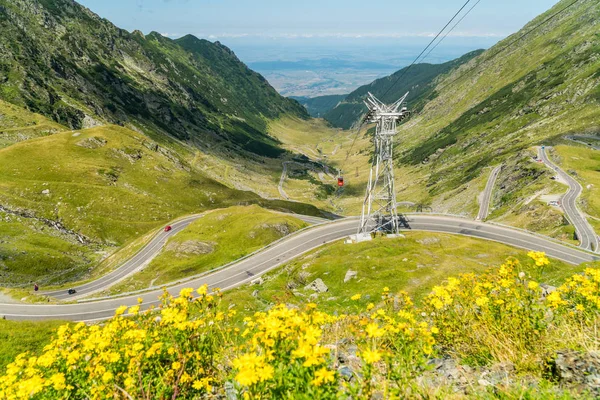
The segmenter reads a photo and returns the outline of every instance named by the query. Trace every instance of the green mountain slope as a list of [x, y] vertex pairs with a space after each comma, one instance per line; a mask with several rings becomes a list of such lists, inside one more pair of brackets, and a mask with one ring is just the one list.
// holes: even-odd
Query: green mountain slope
[[188, 36], [174, 41], [154, 32], [146, 36], [137, 31], [132, 33], [120, 29], [71, 0], [0, 0], [0, 98], [51, 118], [74, 129], [105, 123], [134, 126], [157, 137], [168, 135], [187, 141], [208, 145], [220, 142], [264, 155], [275, 156], [281, 152], [276, 142], [266, 135], [266, 120], [287, 113], [302, 117], [307, 113], [297, 102], [282, 97], [258, 74], [250, 70], [225, 46]]
[[576, 4], [520, 40], [515, 40], [545, 19], [571, 3], [563, 0], [551, 10], [532, 21], [519, 32], [506, 39], [441, 80], [436, 88], [436, 95], [415, 118], [400, 127], [401, 138], [407, 145], [403, 146], [400, 161], [405, 164], [422, 165], [421, 170], [428, 175], [427, 185], [431, 194], [441, 193], [461, 186], [476, 178], [484, 167], [502, 162], [530, 146], [567, 133], [600, 129], [600, 81], [598, 53], [600, 6], [596, 1], [580, 0]]
[[[483, 50], [478, 50], [469, 53], [455, 60], [440, 64], [415, 64], [406, 72], [408, 66], [387, 77], [376, 80], [370, 84], [362, 86], [351, 93], [336, 107], [324, 114], [324, 118], [334, 126], [345, 129], [350, 129], [367, 110], [362, 101], [370, 91], [384, 102], [393, 103], [409, 91], [411, 92], [409, 100], [413, 111], [419, 111], [425, 103], [434, 96], [433, 89], [441, 76], [459, 67], [480, 54]], [[396, 81], [400, 75], [404, 75], [400, 81]]]
[[310, 116], [317, 118], [323, 117], [325, 114], [337, 106], [339, 102], [343, 101], [347, 95], [328, 95], [326, 96], [320, 96], [311, 98], [309, 97], [298, 97], [290, 96], [290, 98], [296, 100], [306, 108]]
[[55, 133], [66, 129], [65, 127], [53, 121], [38, 114], [33, 113], [7, 102], [0, 100], [0, 149], [18, 142]]
[[67, 131], [18, 143], [0, 150], [0, 277], [3, 287], [36, 281], [45, 285], [85, 278], [108, 253], [182, 215], [198, 213], [210, 209], [245, 204], [258, 204], [266, 207], [318, 215], [316, 208], [298, 203], [264, 200], [255, 194], [228, 188], [207, 177], [199, 170], [171, 150], [156, 143], [139, 133], [119, 126], [111, 125], [76, 131]]

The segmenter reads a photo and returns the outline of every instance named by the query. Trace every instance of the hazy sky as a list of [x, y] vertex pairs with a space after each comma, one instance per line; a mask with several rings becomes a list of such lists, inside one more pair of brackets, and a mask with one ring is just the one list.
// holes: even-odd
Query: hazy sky
[[[398, 37], [407, 36], [423, 36], [436, 33], [463, 4], [466, 0], [422, 0], [418, 1], [396, 0], [77, 0], [82, 4], [124, 29], [131, 30], [138, 29], [144, 32], [157, 31], [172, 37], [177, 37], [189, 33], [205, 38], [218, 39], [241, 37], [276, 38], [294, 38], [300, 36], [335, 37], [378, 36]], [[482, 36], [503, 37], [518, 30], [528, 21], [556, 4], [558, 0], [482, 0], [472, 12], [455, 30], [453, 36]]]

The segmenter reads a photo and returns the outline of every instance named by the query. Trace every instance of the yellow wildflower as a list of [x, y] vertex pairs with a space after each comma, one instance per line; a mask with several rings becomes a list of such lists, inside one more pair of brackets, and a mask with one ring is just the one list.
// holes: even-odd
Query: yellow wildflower
[[202, 296], [207, 294], [208, 290], [208, 285], [205, 284], [197, 289], [197, 293]]
[[369, 323], [366, 328], [366, 332], [368, 336], [374, 338], [381, 337], [385, 334], [385, 330], [384, 330], [380, 328], [379, 327], [377, 323]]
[[378, 362], [381, 358], [381, 354], [377, 350], [373, 351], [369, 350], [366, 350], [362, 352], [362, 358], [366, 363], [371, 364]]
[[528, 287], [530, 290], [534, 290], [538, 288], [539, 286], [539, 284], [537, 282], [533, 281], [529, 281], [528, 283]]
[[312, 381], [313, 385], [319, 386], [325, 383], [333, 382], [334, 381], [335, 373], [331, 371], [324, 367], [323, 367], [315, 372], [315, 377]]
[[482, 297], [478, 297], [476, 300], [476, 304], [481, 307], [482, 307], [488, 304], [490, 299], [484, 296]]
[[113, 380], [113, 375], [109, 370], [102, 375], [102, 380], [104, 383], [108, 383]]
[[550, 263], [546, 256], [544, 252], [530, 251], [527, 255], [535, 261], [536, 266], [541, 267], [548, 265]]
[[180, 294], [179, 292], [180, 297], [185, 298], [190, 298], [192, 294], [193, 290], [192, 288], [183, 288], [182, 290], [181, 288]]
[[50, 378], [50, 382], [52, 383], [54, 389], [57, 390], [61, 390], [65, 389], [66, 385], [65, 384], [65, 377], [63, 373], [56, 373]]
[[116, 309], [115, 314], [116, 316], [120, 316], [121, 315], [126, 311], [128, 307], [126, 306], [120, 306], [120, 307]]

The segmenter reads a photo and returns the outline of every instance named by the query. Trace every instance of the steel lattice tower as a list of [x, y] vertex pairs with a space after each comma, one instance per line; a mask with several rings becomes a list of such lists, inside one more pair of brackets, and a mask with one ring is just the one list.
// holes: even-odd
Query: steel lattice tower
[[369, 109], [365, 122], [377, 124], [374, 139], [375, 151], [367, 188], [357, 237], [357, 241], [369, 240], [373, 232], [382, 232], [390, 234], [399, 234], [399, 220], [397, 211], [394, 179], [393, 148], [397, 122], [402, 121], [410, 114], [404, 104], [407, 94], [391, 105], [384, 104], [369, 92], [365, 103]]

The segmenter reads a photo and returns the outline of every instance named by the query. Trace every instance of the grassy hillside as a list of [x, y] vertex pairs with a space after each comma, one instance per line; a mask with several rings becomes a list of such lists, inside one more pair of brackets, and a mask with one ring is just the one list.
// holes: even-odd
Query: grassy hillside
[[577, 245], [577, 241], [573, 239], [575, 230], [568, 222], [561, 208], [548, 205], [550, 199], [557, 200], [567, 191], [568, 186], [553, 179], [554, 175], [550, 169], [534, 160], [536, 153], [535, 149], [531, 149], [510, 160], [503, 165], [503, 169], [498, 179], [491, 203], [492, 209], [489, 218], [497, 222], [533, 231]]
[[[556, 141], [565, 135], [573, 133], [593, 133], [600, 130], [600, 98], [597, 93], [600, 82], [596, 22], [600, 17], [600, 7], [597, 2], [583, 0], [566, 9], [571, 2], [563, 1], [526, 25], [523, 29], [484, 52], [464, 61], [461, 65], [433, 78], [427, 91], [411, 107], [418, 112], [400, 126], [396, 149], [396, 180], [399, 200], [429, 205], [436, 211], [476, 217], [478, 208], [477, 198], [485, 185], [490, 166], [507, 165], [500, 174], [493, 207], [501, 209], [490, 216], [501, 222], [514, 224], [568, 240], [572, 234], [572, 227], [565, 225], [560, 212], [545, 206], [538, 199], [532, 203], [526, 201], [544, 188], [535, 189], [529, 185], [543, 174], [547, 179], [542, 186], [555, 191], [547, 171], [530, 169], [528, 150], [532, 146]], [[351, 174], [356, 166], [360, 173], [368, 171], [372, 143], [358, 140], [355, 152], [367, 155], [363, 161], [356, 159], [344, 173]], [[410, 85], [412, 69], [405, 79], [389, 92], [398, 96], [408, 89], [400, 84]], [[361, 91], [385, 92], [390, 86], [378, 80], [372, 87], [366, 86]], [[362, 191], [344, 193], [346, 203], [359, 204]], [[532, 28], [558, 13], [539, 29]], [[361, 112], [356, 108], [353, 115], [358, 116]]]
[[422, 168], [427, 175], [430, 194], [436, 194], [464, 184], [478, 176], [484, 166], [502, 161], [533, 144], [568, 132], [587, 131], [595, 128], [600, 110], [596, 89], [599, 80], [596, 42], [597, 30], [593, 22], [600, 16], [600, 7], [594, 1], [582, 1], [553, 19], [543, 27], [518, 40], [525, 32], [570, 3], [563, 0], [551, 10], [537, 18], [524, 28], [442, 79], [436, 88], [437, 96], [426, 105], [421, 113], [399, 129], [407, 143], [400, 158], [402, 162], [416, 165], [426, 163]]
[[146, 36], [137, 31], [132, 33], [118, 28], [72, 0], [1, 0], [0, 5], [0, 98], [46, 116], [77, 130], [104, 122], [135, 126], [160, 139], [169, 136], [205, 147], [221, 143], [261, 155], [275, 156], [281, 153], [276, 143], [266, 135], [266, 118], [274, 118], [287, 113], [302, 117], [308, 115], [297, 102], [282, 97], [258, 74], [248, 69], [227, 47], [188, 35], [174, 41], [154, 32]]
[[[362, 86], [348, 95], [334, 108], [322, 116], [335, 127], [350, 129], [367, 110], [363, 100], [369, 91], [385, 103], [394, 103], [408, 91], [412, 92], [408, 100], [412, 111], [418, 112], [428, 100], [435, 96], [433, 89], [440, 77], [466, 63], [483, 52], [479, 50], [467, 54], [455, 60], [440, 64], [414, 64], [406, 73], [406, 67], [387, 77], [379, 79], [367, 85]], [[397, 81], [401, 75], [403, 79]]]
[[[226, 300], [251, 313], [257, 310], [265, 310], [275, 303], [301, 304], [307, 301], [317, 301], [325, 311], [342, 313], [352, 311], [357, 305], [350, 298], [357, 293], [363, 294], [359, 304], [366, 306], [369, 302], [378, 302], [382, 281], [392, 292], [405, 291], [418, 302], [432, 289], [450, 276], [462, 273], [480, 273], [492, 266], [502, 262], [506, 257], [514, 257], [522, 261], [528, 272], [534, 272], [536, 267], [528, 261], [527, 251], [493, 242], [454, 235], [420, 232], [408, 232], [405, 239], [378, 239], [374, 241], [349, 245], [340, 241], [311, 252], [265, 275], [263, 285], [249, 285], [224, 294]], [[572, 266], [553, 259], [551, 268], [546, 271], [545, 282], [552, 284], [559, 283], [572, 274], [584, 270], [581, 266]], [[305, 287], [316, 279], [322, 279], [329, 289], [326, 293], [317, 293]], [[357, 271], [356, 277], [344, 283], [345, 274], [349, 271]]]
[[7, 102], [0, 100], [0, 149], [15, 143], [26, 140], [55, 133], [61, 131], [67, 128], [53, 121], [38, 114], [33, 113]]
[[257, 206], [239, 206], [213, 211], [193, 223], [168, 241], [159, 255], [144, 269], [109, 290], [110, 294], [143, 289], [152, 286], [158, 286], [217, 268], [247, 255], [277, 240], [308, 225], [292, 216], [272, 212]]
[[181, 215], [232, 205], [255, 203], [278, 209], [290, 209], [309, 214], [318, 214], [316, 208], [302, 204], [263, 200], [253, 193], [229, 188], [207, 177], [176, 154], [152, 141], [142, 134], [117, 126], [106, 126], [77, 131], [68, 131], [15, 144], [0, 151], [0, 213], [6, 223], [0, 224], [1, 247], [0, 269], [3, 285], [13, 285], [37, 280], [42, 284], [52, 284], [84, 278], [97, 261], [116, 248]]
[[7, 365], [14, 360], [17, 355], [27, 351], [34, 352], [41, 352], [46, 345], [50, 342], [52, 336], [58, 327], [68, 323], [64, 321], [46, 321], [42, 322], [14, 321], [0, 320], [0, 373], [4, 372]]
[[306, 108], [310, 116], [317, 118], [321, 118], [328, 112], [337, 106], [339, 102], [343, 101], [347, 95], [328, 95], [326, 96], [320, 96], [311, 98], [309, 97], [298, 97], [290, 96], [290, 98], [296, 100]]
[[[269, 126], [269, 133], [281, 141], [284, 148], [302, 154], [316, 162], [309, 165], [302, 166], [297, 164], [289, 165], [289, 172], [283, 186], [284, 190], [292, 199], [317, 205], [318, 207], [346, 215], [358, 215], [362, 203], [362, 199], [368, 178], [368, 170], [371, 141], [366, 127], [359, 133], [330, 128], [323, 120], [306, 121], [296, 118], [285, 117], [271, 122]], [[337, 188], [337, 169], [343, 169], [345, 185], [342, 191]], [[323, 166], [328, 166], [327, 172]]]

